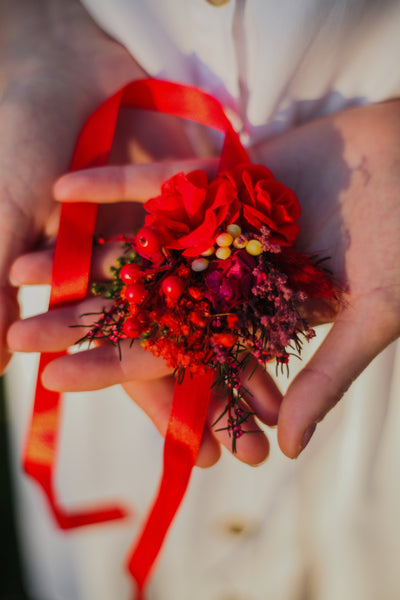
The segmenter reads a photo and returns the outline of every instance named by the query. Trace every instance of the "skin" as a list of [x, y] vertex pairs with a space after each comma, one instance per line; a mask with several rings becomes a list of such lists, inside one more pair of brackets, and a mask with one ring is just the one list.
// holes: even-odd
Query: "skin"
[[[278, 423], [278, 439], [283, 452], [293, 459], [303, 449], [314, 427], [337, 402], [351, 383], [378, 353], [400, 334], [399, 249], [400, 220], [398, 194], [400, 187], [399, 163], [400, 105], [398, 100], [372, 106], [353, 109], [307, 124], [252, 149], [254, 161], [266, 165], [298, 194], [302, 207], [300, 249], [332, 257], [330, 267], [343, 288], [343, 298], [338, 311], [320, 304], [307, 311], [315, 322], [333, 322], [333, 326], [325, 341], [292, 383], [283, 400], [273, 381], [260, 370], [249, 386], [253, 396], [247, 399], [262, 421], [271, 425]], [[11, 266], [11, 278], [17, 285], [49, 282], [51, 251], [29, 252], [54, 230], [54, 204], [51, 199], [51, 186], [60, 173], [67, 170], [67, 163], [78, 128], [99, 99], [138, 73], [137, 68], [121, 48], [103, 36], [96, 48], [96, 64], [111, 63], [109, 51], [115, 54], [114, 66], [123, 64], [116, 78], [114, 68], [94, 76], [98, 93], [92, 93], [93, 86], [84, 85], [80, 66], [71, 72], [74, 52], [64, 45], [56, 66], [60, 81], [54, 86], [50, 56], [41, 65], [44, 74], [39, 87], [36, 78], [24, 80], [22, 95], [18, 81], [9, 83], [0, 115], [6, 132], [0, 147], [0, 178], [3, 188], [0, 217], [2, 246], [1, 267], [4, 295], [1, 305], [4, 331], [16, 314], [14, 291], [8, 286], [8, 272]], [[121, 382], [130, 396], [142, 406], [161, 432], [165, 432], [171, 401], [173, 383], [163, 363], [140, 351], [125, 353], [121, 362], [112, 347], [102, 346], [90, 351], [64, 357], [50, 364], [44, 374], [44, 384], [59, 391], [95, 389]], [[54, 188], [55, 199], [66, 202], [85, 200], [105, 204], [115, 203], [116, 223], [125, 213], [121, 202], [141, 202], [158, 193], [160, 183], [177, 171], [203, 168], [212, 173], [215, 168], [214, 161], [168, 162], [150, 162], [154, 157], [150, 154], [148, 164], [116, 166], [70, 174], [59, 179]], [[8, 349], [29, 352], [60, 350], [74, 343], [68, 326], [83, 312], [81, 305], [71, 307], [15, 323], [8, 329]], [[216, 414], [219, 399], [213, 397], [199, 460], [201, 466], [209, 466], [218, 459], [221, 444], [230, 446], [226, 434], [217, 434], [209, 428]], [[241, 437], [237, 458], [256, 465], [268, 455], [268, 440], [261, 434]], [[93, 275], [106, 272], [107, 257], [99, 255], [95, 261]], [[35, 118], [22, 98], [38, 98]], [[81, 95], [70, 91], [80, 85], [89, 91]], [[21, 117], [26, 125], [21, 134]], [[103, 35], [96, 28], [97, 40]], [[34, 189], [36, 202], [31, 202]], [[53, 106], [56, 114], [46, 108]]]

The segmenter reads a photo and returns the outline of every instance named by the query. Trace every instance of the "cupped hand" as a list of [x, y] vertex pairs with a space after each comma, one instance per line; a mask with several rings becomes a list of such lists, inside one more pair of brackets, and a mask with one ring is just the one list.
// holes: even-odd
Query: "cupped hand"
[[299, 249], [331, 257], [328, 264], [343, 289], [341, 304], [329, 334], [312, 358], [293, 381], [283, 399], [278, 422], [278, 439], [283, 452], [290, 457], [296, 457], [308, 442], [317, 424], [338, 401], [351, 384], [377, 354], [400, 335], [400, 204], [398, 199], [400, 191], [400, 100], [356, 108], [302, 126], [268, 144], [254, 148], [254, 158], [268, 165], [296, 191], [302, 205], [301, 232], [298, 242]]

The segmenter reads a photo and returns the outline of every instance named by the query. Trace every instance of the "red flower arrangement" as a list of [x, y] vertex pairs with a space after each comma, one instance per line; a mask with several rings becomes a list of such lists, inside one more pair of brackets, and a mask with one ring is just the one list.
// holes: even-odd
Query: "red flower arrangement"
[[125, 253], [119, 260], [119, 266], [113, 269], [113, 279], [110, 283], [94, 285], [94, 292], [114, 300], [112, 307], [104, 310], [81, 341], [105, 338], [118, 345], [122, 339], [137, 340], [154, 355], [163, 357], [181, 381], [186, 371], [193, 375], [213, 368], [216, 374], [216, 384], [226, 390], [226, 404], [220, 416], [228, 412], [228, 428], [235, 451], [237, 437], [242, 435], [242, 424], [249, 415], [238, 406], [246, 391], [240, 380], [240, 373], [252, 355], [263, 365], [275, 358], [277, 365], [287, 365], [290, 353], [300, 354], [303, 339], [309, 340], [315, 334], [299, 312], [301, 303], [311, 297], [331, 298], [335, 295], [334, 287], [325, 270], [309, 256], [300, 253], [292, 247], [299, 231], [300, 206], [294, 193], [275, 179], [269, 170], [260, 165], [240, 165], [208, 182], [206, 173], [199, 171], [177, 174], [162, 185], [161, 194], [145, 203], [147, 213], [144, 226], [135, 236], [125, 237]]

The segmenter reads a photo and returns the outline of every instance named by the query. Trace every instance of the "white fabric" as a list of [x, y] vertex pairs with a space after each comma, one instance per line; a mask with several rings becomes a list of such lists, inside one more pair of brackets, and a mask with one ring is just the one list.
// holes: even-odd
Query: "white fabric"
[[[169, 537], [150, 588], [149, 600], [339, 600], [398, 600], [400, 593], [397, 562], [400, 555], [400, 435], [400, 354], [398, 344], [392, 344], [353, 385], [346, 397], [320, 425], [307, 451], [295, 462], [281, 455], [272, 432], [271, 458], [256, 470], [241, 464], [225, 453], [219, 464], [208, 471], [196, 470], [187, 496]], [[215, 7], [204, 0], [84, 0], [84, 4], [102, 27], [130, 50], [149, 74], [199, 85], [215, 94], [238, 115], [244, 138], [251, 142], [352, 104], [379, 101], [399, 94], [400, 2], [385, 0], [303, 0], [299, 2], [287, 0], [234, 0], [222, 7]], [[157, 486], [163, 442], [145, 417], [118, 389], [67, 397], [58, 477], [61, 496], [68, 506], [81, 505], [86, 501], [119, 498], [133, 506], [137, 516], [127, 523], [102, 525], [67, 534], [57, 531], [49, 517], [40, 491], [17, 471], [27, 421], [35, 370], [29, 357], [15, 357], [9, 377], [9, 393], [21, 530], [21, 547], [25, 554], [30, 589], [34, 600], [123, 600], [129, 597], [130, 582], [123, 569], [123, 560]], [[34, 290], [27, 291], [27, 306], [35, 306]]]
[[244, 122], [244, 128], [254, 141], [287, 128], [299, 122], [339, 110], [347, 105], [378, 101], [400, 95], [400, 79], [398, 71], [400, 4], [392, 0], [304, 0], [297, 2], [291, 0], [233, 0], [221, 7], [215, 7], [203, 0], [82, 0], [84, 4], [104, 29], [127, 47], [150, 75], [192, 83], [210, 91], [238, 113]]

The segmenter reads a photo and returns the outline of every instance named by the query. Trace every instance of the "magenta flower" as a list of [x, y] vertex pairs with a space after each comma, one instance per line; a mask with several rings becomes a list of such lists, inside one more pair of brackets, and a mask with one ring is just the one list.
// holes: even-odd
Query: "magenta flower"
[[249, 296], [253, 281], [252, 273], [256, 264], [255, 259], [247, 253], [243, 251], [237, 251], [229, 259], [223, 260], [214, 260], [210, 265], [205, 278], [205, 285], [206, 287], [205, 296], [212, 304], [215, 309], [220, 312], [229, 312], [239, 305], [249, 300]]

